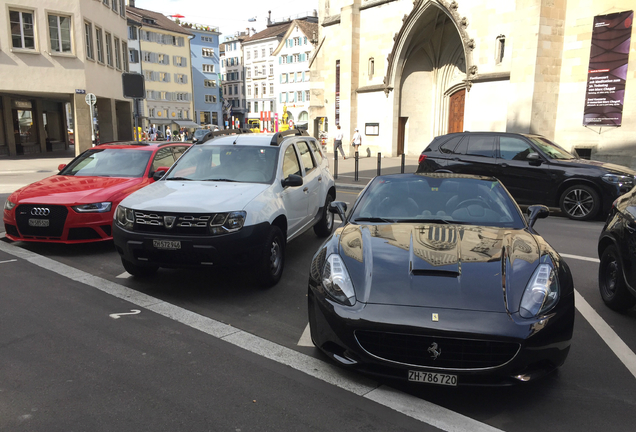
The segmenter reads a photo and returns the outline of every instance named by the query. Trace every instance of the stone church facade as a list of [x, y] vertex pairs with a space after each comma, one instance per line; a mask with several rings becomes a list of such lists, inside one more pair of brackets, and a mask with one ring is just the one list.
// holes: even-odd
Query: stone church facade
[[594, 16], [634, 10], [634, 0], [319, 0], [319, 31], [315, 55], [311, 61], [311, 84], [310, 131], [317, 135], [327, 129], [331, 143], [337, 123], [343, 127], [346, 144], [357, 127], [363, 135], [362, 155], [381, 153], [385, 155], [419, 154], [435, 136], [456, 131], [502, 131], [541, 134], [569, 149], [577, 149], [595, 159], [613, 161], [636, 167], [636, 36], [633, 29], [627, 71], [622, 122], [620, 127], [583, 127], [583, 119]]

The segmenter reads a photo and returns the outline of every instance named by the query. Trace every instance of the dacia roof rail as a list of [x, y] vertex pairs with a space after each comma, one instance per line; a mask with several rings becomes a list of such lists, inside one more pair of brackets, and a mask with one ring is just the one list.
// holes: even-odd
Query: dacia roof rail
[[246, 128], [235, 128], [231, 129], [227, 129], [215, 131], [212, 131], [208, 133], [199, 141], [195, 144], [201, 144], [214, 138], [219, 136], [228, 135], [234, 135], [239, 134], [252, 133], [250, 129]]
[[294, 136], [309, 136], [306, 130], [302, 130], [297, 128], [295, 129], [289, 129], [285, 131], [279, 132], [274, 134], [271, 141], [270, 145], [279, 146], [285, 137], [293, 135]]

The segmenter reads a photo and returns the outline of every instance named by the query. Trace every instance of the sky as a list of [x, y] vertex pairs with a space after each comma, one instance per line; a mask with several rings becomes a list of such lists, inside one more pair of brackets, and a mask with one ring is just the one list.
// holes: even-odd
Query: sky
[[[165, 15], [181, 14], [185, 16], [182, 21], [204, 24], [219, 28], [222, 34], [220, 41], [224, 41], [224, 36], [232, 36], [238, 31], [245, 31], [248, 27], [260, 31], [266, 28], [268, 13], [271, 9], [272, 20], [280, 20], [285, 17], [295, 18], [299, 14], [311, 13], [314, 9], [318, 10], [318, 0], [227, 0], [223, 1], [217, 0], [135, 0], [136, 7], [161, 13]], [[249, 19], [256, 19], [250, 23]]]

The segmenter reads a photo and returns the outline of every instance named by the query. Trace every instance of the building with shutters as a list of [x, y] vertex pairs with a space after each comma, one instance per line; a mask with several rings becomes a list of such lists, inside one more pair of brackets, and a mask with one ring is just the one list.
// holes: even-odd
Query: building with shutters
[[[131, 101], [123, 97], [121, 74], [127, 70], [127, 30], [124, 0], [81, 0], [70, 2], [66, 0], [21, 0], [3, 4], [0, 10], [0, 21], [5, 31], [0, 32], [0, 77], [0, 156], [39, 153], [65, 149], [74, 143], [76, 155], [93, 145], [92, 123], [95, 127], [95, 138], [102, 142], [132, 138]], [[91, 111], [84, 98], [91, 93], [96, 96], [96, 108], [91, 119]]]
[[317, 41], [318, 29], [317, 21], [303, 20], [293, 20], [286, 33], [272, 55], [276, 57], [275, 64], [275, 73], [276, 77], [275, 90], [278, 100], [277, 108], [278, 118], [283, 120], [291, 126], [308, 127], [309, 117], [310, 93], [310, 78], [309, 61], [312, 55]]
[[191, 31], [182, 27], [162, 14], [144, 9], [128, 6], [127, 13], [133, 20], [141, 23], [138, 33], [141, 70], [145, 79], [145, 85], [146, 97], [143, 101], [139, 111], [143, 114], [141, 127], [145, 129], [153, 125], [164, 137], [167, 127], [172, 131], [178, 130], [182, 127], [193, 129], [199, 125], [193, 121], [194, 113], [194, 101], [193, 96], [190, 39], [194, 35]]
[[324, 128], [333, 136], [335, 125], [341, 123], [347, 143], [357, 126], [363, 135], [362, 151], [381, 152], [386, 155], [419, 154], [435, 136], [455, 131], [500, 131], [542, 134], [569, 150], [575, 149], [594, 158], [636, 167], [635, 145], [636, 127], [636, 42], [631, 17], [620, 23], [632, 31], [613, 48], [630, 55], [618, 72], [625, 74], [624, 89], [615, 96], [622, 99], [622, 123], [617, 127], [584, 124], [584, 109], [595, 101], [586, 95], [588, 88], [601, 88], [608, 83], [588, 84], [590, 56], [599, 52], [592, 44], [595, 17], [634, 11], [634, 0], [506, 0], [319, 0], [319, 29], [317, 54], [310, 61], [311, 83], [310, 131], [316, 134]]

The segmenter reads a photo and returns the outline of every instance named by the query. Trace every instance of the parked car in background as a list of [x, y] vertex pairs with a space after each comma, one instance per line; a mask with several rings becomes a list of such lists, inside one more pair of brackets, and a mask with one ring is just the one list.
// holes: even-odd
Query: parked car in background
[[586, 220], [596, 217], [598, 213], [607, 214], [613, 201], [619, 196], [629, 191], [635, 184], [636, 171], [623, 166], [597, 161], [582, 159], [540, 135], [490, 132], [462, 132], [435, 137], [420, 155], [418, 172], [433, 172], [441, 170], [457, 173], [492, 176], [498, 178], [520, 204], [542, 204], [553, 207], [559, 207], [564, 214], [571, 219]]
[[615, 201], [599, 238], [598, 247], [598, 255], [600, 260], [598, 280], [601, 297], [607, 306], [616, 311], [624, 311], [636, 305], [636, 187], [628, 193], [622, 196]]
[[199, 142], [202, 141], [205, 136], [213, 130], [205, 128], [201, 128], [195, 130], [192, 135], [191, 141], [194, 145], [195, 144]]
[[549, 216], [548, 208], [541, 205], [528, 207], [528, 222], [505, 188], [495, 178], [441, 173], [378, 175], [361, 193], [347, 217], [345, 202], [333, 202], [330, 208], [344, 220], [314, 255], [309, 274], [308, 305], [311, 337], [314, 344], [341, 366], [410, 382], [452, 386], [480, 384], [504, 385], [534, 380], [561, 366], [568, 355], [575, 316], [573, 281], [569, 268], [559, 255], [533, 228], [536, 219]]
[[315, 139], [298, 130], [272, 134], [254, 134], [232, 129], [212, 133], [217, 136], [193, 147], [177, 162], [161, 181], [127, 197], [118, 207], [114, 226], [114, 242], [126, 271], [135, 276], [148, 276], [156, 272], [159, 267], [180, 268], [244, 266], [266, 287], [278, 283], [284, 268], [286, 243], [312, 228], [318, 236], [325, 237], [332, 233], [333, 215], [326, 210], [337, 194], [326, 156]]
[[113, 142], [94, 147], [80, 154], [67, 165], [59, 165], [60, 173], [17, 190], [10, 195], [4, 205], [3, 217], [7, 238], [16, 241], [60, 243], [79, 243], [112, 240], [113, 213], [120, 201], [128, 195], [160, 178], [190, 145], [189, 143], [169, 143]]

